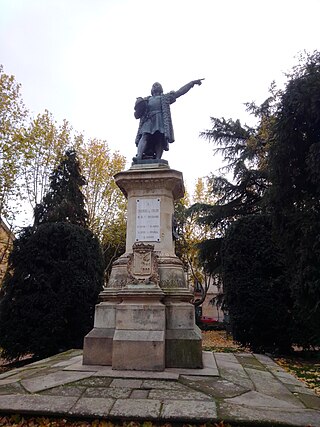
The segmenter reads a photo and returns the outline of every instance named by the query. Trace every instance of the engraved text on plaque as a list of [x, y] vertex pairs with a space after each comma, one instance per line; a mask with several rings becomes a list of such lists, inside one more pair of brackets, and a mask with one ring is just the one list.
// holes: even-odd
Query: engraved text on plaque
[[160, 242], [160, 198], [150, 199], [143, 199], [141, 198], [136, 200], [136, 242], [143, 241], [150, 241]]

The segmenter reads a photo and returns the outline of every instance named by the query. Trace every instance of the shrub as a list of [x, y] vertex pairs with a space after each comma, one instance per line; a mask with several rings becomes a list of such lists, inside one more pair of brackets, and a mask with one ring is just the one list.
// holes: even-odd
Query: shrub
[[26, 354], [32, 354], [39, 357], [47, 356], [71, 348], [78, 348], [82, 346], [83, 337], [93, 326], [94, 307], [103, 284], [103, 255], [98, 241], [90, 231], [74, 224], [62, 223], [45, 223], [34, 229], [30, 227], [15, 241], [14, 248], [10, 258], [11, 273], [6, 276], [1, 293], [0, 308], [0, 346], [3, 350], [3, 356], [9, 359], [14, 359]]
[[274, 243], [271, 233], [271, 220], [265, 215], [252, 215], [241, 218], [230, 227], [226, 235], [222, 249], [222, 269], [225, 299], [225, 308], [229, 313], [232, 333], [234, 340], [245, 346], [249, 346], [254, 351], [289, 351], [291, 344], [290, 317], [290, 297], [285, 278], [281, 254]]

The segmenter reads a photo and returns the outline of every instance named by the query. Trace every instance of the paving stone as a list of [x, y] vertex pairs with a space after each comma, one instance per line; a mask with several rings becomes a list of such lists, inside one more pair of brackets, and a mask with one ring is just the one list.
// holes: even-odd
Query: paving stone
[[77, 382], [73, 384], [78, 386], [92, 387], [109, 387], [110, 383], [112, 382], [112, 378], [100, 377], [94, 377], [92, 376], [78, 381]]
[[298, 396], [307, 408], [311, 409], [315, 409], [320, 410], [320, 397], [319, 397], [315, 395], [302, 394], [298, 393]]
[[45, 415], [49, 414], [60, 415], [64, 415], [68, 414], [71, 407], [75, 404], [79, 397], [56, 397], [41, 395], [2, 395], [0, 401], [0, 411], [5, 412], [11, 413], [15, 411], [20, 412], [34, 414], [40, 414]]
[[163, 403], [161, 414], [161, 418], [166, 420], [185, 421], [195, 421], [199, 422], [204, 421], [208, 421], [213, 422], [217, 417], [217, 411], [215, 402], [211, 401], [195, 401], [173, 400], [167, 401], [166, 399]]
[[291, 426], [302, 427], [300, 426], [316, 427], [320, 427], [320, 412], [313, 410], [301, 410], [295, 409], [285, 410], [283, 407], [282, 409], [262, 407], [264, 408], [256, 408], [239, 405], [234, 405], [224, 402], [219, 405], [219, 409], [218, 413], [219, 419], [223, 419], [225, 422], [234, 423], [238, 422], [244, 423], [248, 422], [252, 425], [262, 424], [263, 422], [268, 423], [282, 423], [287, 426]]
[[75, 364], [76, 363], [81, 362], [82, 364], [82, 355], [78, 355], [66, 360], [63, 360], [57, 363], [52, 365], [54, 367], [63, 367]]
[[202, 354], [203, 367], [206, 368], [217, 369], [216, 362], [213, 354], [212, 351], [203, 351]]
[[147, 399], [149, 394], [149, 390], [146, 390], [138, 389], [136, 390], [132, 390], [132, 391], [130, 395], [130, 399]]
[[9, 377], [14, 375], [20, 371], [16, 369], [14, 369], [9, 371], [8, 371], [1, 374], [0, 375], [0, 380], [5, 379]]
[[211, 379], [215, 379], [215, 378], [208, 376], [201, 376], [191, 375], [193, 376], [187, 375], [181, 375], [179, 379], [180, 382], [182, 378], [185, 378], [189, 380], [198, 381], [207, 381]]
[[243, 371], [244, 369], [242, 365], [238, 362], [231, 362], [227, 360], [219, 359], [217, 359], [217, 366], [219, 371], [221, 371], [221, 369], [227, 369], [238, 370]]
[[236, 358], [241, 365], [246, 368], [251, 368], [259, 370], [266, 371], [266, 369], [253, 355], [249, 354], [250, 355], [235, 355]]
[[35, 368], [31, 369], [22, 369], [18, 370], [15, 374], [5, 379], [0, 380], [0, 385], [2, 384], [11, 383], [22, 380], [23, 379], [32, 378], [38, 376], [42, 374], [47, 374], [49, 371], [50, 373], [49, 368], [45, 367], [40, 367], [36, 369]]
[[268, 356], [262, 354], [258, 354], [254, 353], [254, 357], [263, 364], [269, 368], [270, 367], [278, 367], [279, 369], [279, 365]]
[[315, 394], [314, 390], [309, 388], [306, 386], [301, 382], [299, 386], [288, 384], [285, 386], [294, 394], [300, 393], [302, 394], [315, 395]]
[[96, 398], [98, 397], [92, 398], [83, 397], [70, 409], [69, 414], [71, 415], [82, 416], [95, 417], [99, 417], [108, 416], [109, 413], [114, 403], [114, 399], [108, 398]]
[[132, 388], [130, 389], [136, 388], [140, 388], [142, 384], [142, 380], [138, 379], [113, 379], [111, 383], [110, 382], [110, 387], [119, 387]]
[[20, 381], [20, 378], [15, 376], [15, 377], [11, 378], [13, 377], [8, 377], [4, 379], [1, 379], [0, 382], [0, 388], [1, 386], [5, 386], [7, 385], [16, 383]]
[[88, 377], [93, 374], [86, 372], [71, 372], [59, 371], [52, 374], [44, 375], [30, 379], [22, 380], [21, 383], [28, 391], [32, 393], [41, 391], [46, 389], [55, 387], [61, 385], [77, 381], [80, 379]]
[[229, 381], [232, 382], [237, 385], [243, 387], [247, 389], [254, 389], [254, 386], [252, 382], [242, 367], [240, 368], [242, 369], [221, 368], [220, 371], [220, 376], [221, 378]]
[[199, 401], [204, 400], [211, 400], [211, 398], [205, 394], [201, 392], [193, 391], [195, 390], [190, 389], [187, 391], [185, 391], [167, 390], [154, 389], [150, 391], [149, 395], [149, 399], [170, 400], [168, 399], [177, 400], [175, 399], [184, 400], [195, 400]]
[[60, 361], [67, 360], [69, 360], [74, 357], [82, 354], [82, 350], [69, 350], [67, 351], [44, 359], [25, 365], [32, 368], [42, 366], [49, 367], [56, 363]]
[[203, 392], [215, 398], [221, 399], [222, 398], [234, 397], [244, 393], [244, 392], [252, 390], [247, 388], [237, 385], [229, 381], [218, 378], [212, 378], [204, 380], [195, 380], [191, 377], [184, 377], [180, 380], [192, 388]]
[[53, 363], [57, 363], [57, 362], [65, 359], [63, 357], [59, 357], [59, 355], [55, 355], [57, 356], [54, 356], [39, 360], [35, 362], [29, 364], [26, 366], [33, 368], [41, 366], [45, 366], [48, 367], [52, 365]]
[[101, 376], [113, 378], [121, 378], [144, 379], [150, 379], [173, 380], [178, 380], [180, 374], [172, 370], [166, 369], [165, 371], [161, 372], [144, 371], [122, 370], [123, 371], [117, 370], [113, 370], [111, 366], [105, 366], [92, 376]]
[[5, 385], [0, 387], [0, 395], [13, 394], [25, 394], [28, 392], [18, 383], [20, 382], [16, 382], [11, 384]]
[[154, 419], [158, 418], [160, 414], [161, 402], [157, 400], [141, 399], [118, 399], [114, 404], [110, 412], [109, 416], [131, 419]]
[[301, 385], [301, 381], [296, 378], [291, 374], [287, 372], [283, 371], [275, 371], [274, 374], [282, 383], [287, 384], [297, 385], [297, 386]]
[[133, 390], [131, 388], [117, 387], [103, 388], [105, 387], [93, 387], [95, 388], [89, 387], [91, 388], [87, 388], [83, 395], [83, 397], [88, 397], [92, 398], [95, 397], [112, 398], [116, 399], [121, 398], [128, 398]]
[[53, 396], [74, 396], [79, 397], [85, 392], [86, 388], [81, 386], [58, 386], [60, 387], [51, 388], [40, 392], [40, 394], [44, 395]]
[[256, 390], [261, 393], [278, 398], [285, 400], [288, 402], [296, 403], [298, 406], [302, 406], [298, 400], [296, 401], [295, 397], [292, 394], [287, 388], [287, 387], [275, 378], [271, 373], [267, 372], [259, 371], [248, 368], [246, 368], [246, 372], [247, 372], [254, 385]]
[[37, 377], [39, 377], [43, 375], [53, 374], [62, 370], [58, 368], [53, 368], [50, 366], [40, 366], [36, 368], [22, 369], [12, 377], [10, 378], [16, 378], [19, 380], [31, 379]]
[[217, 360], [222, 360], [227, 361], [233, 363], [238, 363], [238, 362], [234, 354], [230, 353], [224, 353], [216, 352], [215, 351], [214, 356], [217, 362]]
[[279, 398], [274, 397], [255, 391], [249, 391], [239, 396], [232, 398], [225, 399], [225, 402], [239, 405], [243, 405], [248, 407], [273, 408], [297, 408], [302, 407], [300, 406], [298, 400], [296, 405], [295, 402], [288, 402]]
[[[266, 371], [260, 371], [255, 369], [249, 368], [245, 368], [245, 372], [247, 373], [249, 377], [254, 383], [258, 390], [258, 391], [262, 391], [266, 388], [268, 388], [268, 384], [266, 383], [273, 383], [279, 386], [281, 390], [285, 390], [285, 386], [270, 372]], [[259, 390], [260, 386], [263, 390]]]
[[218, 376], [219, 372], [217, 368], [213, 368], [193, 369], [173, 368], [167, 368], [166, 371], [171, 372], [178, 374], [177, 378], [181, 375], [187, 375], [206, 376]]
[[105, 366], [97, 365], [84, 365], [83, 366], [82, 361], [75, 363], [64, 367], [63, 370], [66, 371], [73, 371], [92, 372], [100, 372], [105, 370], [106, 368]]
[[185, 391], [189, 389], [184, 385], [176, 381], [150, 380], [144, 380], [142, 384], [141, 388], [150, 389], [161, 389], [170, 390]]
[[217, 353], [215, 355], [217, 366], [219, 370], [224, 369], [228, 369], [244, 371], [243, 367], [233, 354], [225, 354]]

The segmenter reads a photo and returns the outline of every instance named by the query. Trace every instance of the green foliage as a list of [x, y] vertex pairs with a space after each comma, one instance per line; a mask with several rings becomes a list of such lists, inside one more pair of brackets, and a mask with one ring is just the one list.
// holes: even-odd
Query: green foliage
[[[255, 129], [240, 125], [239, 121], [212, 118], [212, 129], [201, 134], [217, 145], [216, 151], [222, 152], [226, 163], [225, 170], [233, 173], [233, 182], [222, 176], [211, 176], [213, 193], [216, 198], [216, 204], [195, 204], [190, 211], [199, 215], [198, 223], [205, 227], [211, 226], [218, 235], [200, 244], [200, 258], [206, 270], [212, 273], [218, 271], [221, 258], [221, 242], [226, 245], [233, 227], [242, 229], [244, 220], [252, 215], [270, 215], [273, 241], [276, 246], [282, 265], [278, 278], [285, 293], [286, 301], [292, 301], [292, 325], [295, 333], [291, 338], [295, 343], [306, 347], [320, 344], [320, 244], [320, 58], [320, 52], [301, 57], [299, 65], [288, 76], [288, 82], [284, 90], [276, 90], [275, 85], [271, 85], [269, 98], [260, 106], [248, 102], [247, 109], [259, 120]], [[269, 278], [268, 272], [255, 263], [249, 268], [242, 251], [254, 244], [256, 236], [249, 232], [240, 234], [245, 248], [238, 247], [238, 262], [235, 254], [233, 260], [238, 269], [238, 276], [255, 273], [263, 287], [249, 288], [254, 281], [247, 282], [248, 293], [252, 292], [257, 302], [264, 299], [272, 304], [272, 299], [265, 295]], [[240, 341], [249, 343], [254, 340], [252, 329], [237, 330], [237, 319], [233, 316], [233, 326]], [[234, 294], [237, 281], [233, 283], [225, 275], [223, 263], [222, 269], [224, 277], [228, 284], [224, 283], [225, 301], [228, 306], [228, 298]], [[251, 311], [250, 300], [242, 297], [243, 310]], [[269, 247], [268, 239], [262, 239], [263, 246], [258, 250], [263, 251]], [[265, 307], [257, 305], [257, 314], [265, 312]], [[274, 292], [278, 292], [272, 284], [276, 277], [272, 277], [270, 285]], [[265, 346], [272, 345], [272, 340], [266, 337]], [[234, 254], [234, 248], [228, 245], [228, 249]], [[283, 333], [279, 325], [279, 337]], [[254, 333], [260, 334], [257, 328]]]
[[220, 274], [220, 248], [225, 233], [233, 222], [244, 216], [260, 213], [265, 211], [264, 198], [270, 184], [266, 165], [268, 138], [272, 121], [271, 115], [274, 99], [272, 95], [260, 108], [253, 104], [247, 104], [247, 109], [260, 119], [259, 125], [255, 129], [247, 126], [242, 126], [239, 120], [211, 118], [212, 129], [202, 132], [201, 136], [215, 143], [217, 147], [214, 151], [222, 153], [225, 165], [221, 172], [232, 172], [233, 178], [232, 182], [223, 175], [217, 176], [212, 174], [208, 179], [209, 188], [214, 203], [206, 201], [205, 203], [197, 201], [189, 210], [190, 215], [197, 215], [197, 223], [204, 228], [211, 228], [213, 236], [209, 239], [202, 241], [199, 246], [199, 254], [202, 264], [207, 272], [211, 274]]
[[269, 196], [269, 202], [271, 206], [275, 221], [274, 225], [287, 261], [286, 268], [289, 282], [294, 302], [294, 314], [299, 326], [296, 341], [304, 346], [313, 345], [320, 345], [320, 266], [320, 229], [319, 225], [320, 211], [320, 51], [301, 58], [300, 64], [288, 76], [289, 80], [286, 89], [281, 95], [275, 128], [275, 138], [270, 150], [269, 166], [272, 183]]
[[219, 274], [220, 270], [221, 262], [221, 247], [223, 239], [220, 237], [216, 237], [216, 238], [204, 240], [198, 244], [199, 254], [198, 256], [201, 264], [206, 272], [208, 274], [212, 275]]
[[241, 125], [240, 121], [211, 118], [212, 128], [201, 133], [202, 136], [218, 145], [214, 152], [222, 152], [225, 165], [222, 171], [234, 173], [232, 182], [224, 176], [210, 175], [209, 180], [212, 194], [215, 198], [215, 204], [196, 203], [190, 210], [199, 214], [199, 224], [216, 228], [220, 233], [224, 232], [233, 221], [242, 216], [257, 213], [263, 211], [262, 199], [269, 185], [268, 176], [265, 165], [267, 138], [271, 121], [269, 115], [272, 108], [272, 97], [264, 107], [260, 109], [253, 104], [248, 105], [249, 110], [254, 111], [255, 115], [260, 115], [260, 124], [255, 128]]
[[79, 156], [84, 174], [87, 180], [87, 184], [83, 190], [85, 196], [88, 215], [88, 226], [100, 239], [104, 243], [108, 245], [114, 238], [108, 231], [116, 221], [121, 228], [125, 227], [126, 219], [126, 201], [124, 196], [116, 184], [114, 179], [114, 175], [122, 171], [125, 166], [125, 158], [117, 152], [111, 153], [110, 149], [105, 141], [90, 139], [87, 143], [82, 146], [79, 151]]
[[280, 101], [275, 128], [275, 140], [270, 151], [270, 171], [273, 183], [272, 192], [272, 202], [276, 210], [289, 209], [297, 210], [306, 207], [306, 202], [312, 206], [319, 204], [318, 198], [320, 190], [320, 107], [320, 51], [304, 58], [304, 62], [294, 69], [292, 74], [288, 76], [289, 80], [286, 89], [282, 95]]
[[126, 246], [126, 223], [123, 217], [119, 216], [105, 228], [102, 240], [102, 246], [105, 263], [105, 278], [107, 283], [110, 276], [111, 271], [113, 262], [121, 255], [125, 252]]
[[233, 336], [235, 340], [257, 352], [277, 349], [281, 351], [287, 351], [291, 345], [290, 322], [290, 295], [285, 281], [283, 260], [279, 251], [271, 236], [271, 221], [269, 217], [262, 215], [255, 215], [241, 218], [230, 227], [224, 240], [222, 251], [222, 260], [223, 282], [225, 297], [224, 306], [229, 312]]
[[20, 138], [21, 144], [20, 163], [21, 173], [24, 190], [23, 197], [29, 202], [32, 209], [42, 200], [48, 189], [49, 185], [49, 178], [52, 171], [62, 159], [65, 151], [70, 145], [79, 145], [72, 140], [70, 124], [65, 119], [61, 125], [58, 125], [49, 111], [45, 110], [43, 114], [38, 114], [36, 118], [32, 119], [27, 127], [21, 130], [21, 134]]
[[85, 203], [83, 194], [81, 188], [86, 182], [80, 170], [80, 165], [75, 150], [72, 149], [67, 151], [60, 163], [54, 170], [50, 178], [50, 188], [41, 203], [36, 206], [35, 211], [35, 224], [37, 225], [48, 222], [66, 222], [85, 227], [87, 222], [88, 215], [85, 209]]
[[85, 197], [88, 214], [88, 227], [93, 233], [99, 237], [102, 245], [105, 259], [105, 275], [107, 281], [111, 271], [113, 261], [125, 252], [126, 238], [126, 201], [124, 196], [116, 184], [114, 179], [114, 175], [122, 171], [125, 166], [125, 158], [117, 152], [111, 153], [107, 143], [103, 141], [95, 139], [90, 139], [87, 143], [83, 145], [79, 151], [79, 155], [84, 174], [87, 180], [87, 184], [83, 190]]
[[[175, 240], [175, 250], [176, 254], [182, 261], [189, 280], [189, 285], [194, 287], [194, 289], [197, 293], [197, 298], [193, 302], [195, 306], [200, 306], [205, 299], [210, 285], [213, 284], [213, 278], [201, 264], [199, 261], [199, 244], [212, 236], [212, 229], [210, 226], [206, 227], [199, 227], [197, 220], [198, 216], [197, 212], [190, 212], [187, 206], [190, 202], [187, 193], [183, 199], [176, 201], [174, 214], [175, 224], [174, 230]], [[198, 179], [193, 196], [194, 200], [208, 203], [213, 201], [211, 194], [207, 190], [209, 184], [202, 179]]]
[[3, 356], [9, 359], [14, 359], [30, 353], [41, 358], [67, 349], [81, 347], [84, 335], [92, 328], [93, 324], [94, 307], [103, 285], [103, 270], [104, 266], [103, 257], [98, 241], [90, 231], [76, 225], [65, 223], [47, 223], [40, 225], [37, 229], [29, 228], [25, 229], [23, 234], [14, 243], [14, 248], [10, 258], [10, 265], [12, 273], [7, 274], [1, 293], [0, 312], [0, 345], [3, 350]]
[[4, 73], [2, 64], [0, 66], [0, 216], [4, 217], [10, 223], [14, 218], [18, 210], [18, 205], [11, 202], [19, 196], [21, 188], [17, 184], [19, 176], [19, 157], [21, 150], [20, 131], [26, 117], [27, 113], [20, 94], [20, 86], [15, 80], [14, 76], [10, 76]]

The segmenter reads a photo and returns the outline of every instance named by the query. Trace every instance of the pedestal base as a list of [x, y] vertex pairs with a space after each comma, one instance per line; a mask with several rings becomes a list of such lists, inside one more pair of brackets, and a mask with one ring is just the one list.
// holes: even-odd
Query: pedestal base
[[165, 300], [166, 310], [166, 367], [183, 368], [202, 368], [202, 338], [201, 331], [195, 323], [195, 313], [194, 306], [189, 302], [190, 294], [186, 291], [177, 289], [166, 296]]
[[196, 325], [194, 330], [166, 330], [166, 338], [165, 363], [166, 367], [175, 368], [192, 368], [194, 369], [203, 367], [202, 358], [202, 342], [201, 331]]
[[163, 371], [165, 368], [165, 335], [164, 331], [143, 331], [119, 330], [115, 332], [113, 340], [113, 357], [112, 368], [118, 370], [132, 370], [155, 371]]
[[112, 365], [112, 351], [113, 345], [114, 329], [100, 328], [95, 328], [87, 334], [84, 339], [83, 364], [86, 365], [104, 365], [108, 366]]

